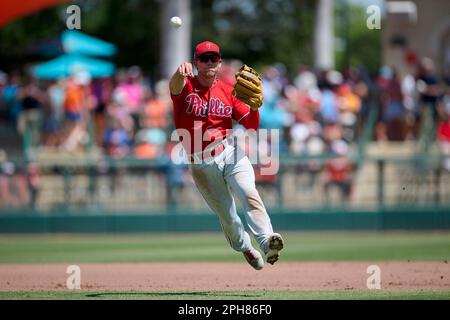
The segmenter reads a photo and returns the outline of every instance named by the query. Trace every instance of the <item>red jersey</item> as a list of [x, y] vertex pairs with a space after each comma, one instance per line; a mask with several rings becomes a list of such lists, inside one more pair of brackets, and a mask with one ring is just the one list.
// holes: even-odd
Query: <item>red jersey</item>
[[[233, 87], [220, 80], [216, 81], [211, 88], [205, 87], [201, 85], [196, 77], [185, 77], [186, 84], [179, 96], [171, 94], [174, 108], [174, 118], [175, 126], [179, 133], [180, 138], [187, 153], [197, 153], [203, 151], [207, 147], [215, 142], [220, 141], [230, 134], [233, 119], [243, 126], [247, 129], [257, 129], [259, 126], [259, 111], [252, 109], [247, 105], [232, 95]], [[188, 141], [182, 133], [185, 129], [185, 134], [189, 133], [190, 137]]]

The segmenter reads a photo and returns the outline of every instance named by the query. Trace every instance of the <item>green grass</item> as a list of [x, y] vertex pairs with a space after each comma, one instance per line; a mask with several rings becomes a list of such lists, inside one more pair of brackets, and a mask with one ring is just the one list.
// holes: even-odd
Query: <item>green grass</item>
[[[194, 234], [108, 235], [0, 235], [0, 263], [64, 263], [75, 262], [79, 263], [94, 262], [201, 262], [217, 261], [230, 262], [241, 262], [241, 256], [232, 250], [221, 233], [198, 234]], [[283, 261], [422, 261], [441, 261], [450, 259], [450, 233], [422, 233], [396, 232], [362, 233], [358, 232], [312, 233], [284, 232], [285, 248], [283, 252]]]
[[25, 292], [0, 292], [0, 299], [6, 299], [10, 300], [17, 299], [47, 299], [51, 300], [82, 299], [129, 300], [133, 299], [158, 300], [276, 300], [280, 299], [285, 300], [349, 300], [375, 300], [379, 299], [388, 300], [450, 300], [450, 291], [428, 291], [424, 292], [420, 291], [408, 292], [372, 291], [363, 291], [353, 290], [351, 291], [232, 291], [228, 292], [202, 291], [197, 292], [193, 291], [189, 292], [138, 292], [134, 291], [124, 292]]
[[[122, 262], [194, 262], [201, 261], [242, 262], [241, 256], [232, 250], [221, 233], [195, 234], [162, 234], [140, 235], [133, 234], [103, 235], [0, 235], [0, 263], [81, 263], [94, 262], [99, 263]], [[312, 233], [288, 232], [283, 233], [286, 245], [283, 254], [283, 261], [440, 261], [450, 260], [450, 232], [418, 233], [414, 232], [322, 232]], [[405, 299], [409, 300], [424, 299], [450, 299], [450, 290], [442, 290], [393, 292], [384, 290], [380, 291], [345, 290], [331, 291], [250, 291], [158, 292], [82, 292], [78, 291], [48, 292], [0, 292], [0, 299], [147, 299], [155, 300], [164, 299], [177, 300], [200, 299], [227, 300], [326, 299], [345, 299], [349, 300], [364, 299]]]

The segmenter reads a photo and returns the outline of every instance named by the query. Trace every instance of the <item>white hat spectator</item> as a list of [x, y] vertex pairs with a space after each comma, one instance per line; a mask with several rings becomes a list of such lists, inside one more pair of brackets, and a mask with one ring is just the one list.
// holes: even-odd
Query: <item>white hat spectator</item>
[[341, 113], [340, 121], [341, 119], [341, 124], [345, 126], [352, 126], [356, 123], [357, 119], [357, 116], [352, 112], [342, 112], [344, 113]]
[[7, 175], [13, 175], [15, 171], [15, 167], [14, 163], [10, 162], [6, 162], [2, 164], [1, 168], [3, 173]]
[[324, 152], [325, 146], [324, 141], [320, 138], [316, 136], [313, 136], [308, 140], [306, 145], [307, 151], [309, 155], [319, 155]]
[[294, 82], [296, 87], [300, 90], [304, 91], [308, 91], [312, 89], [317, 88], [317, 79], [315, 74], [310, 71], [306, 70], [304, 70], [295, 78]]
[[424, 69], [429, 72], [434, 71], [435, 66], [433, 61], [432, 59], [428, 57], [424, 57], [421, 62]]
[[339, 85], [343, 82], [343, 78], [342, 74], [338, 71], [335, 70], [331, 70], [326, 73], [326, 78], [328, 82], [332, 85]]
[[92, 78], [89, 72], [82, 70], [83, 71], [78, 71], [73, 75], [75, 82], [79, 85], [89, 85], [91, 81]]
[[332, 143], [331, 148], [333, 152], [340, 156], [344, 156], [348, 154], [349, 150], [349, 147], [347, 143], [343, 140], [337, 140]]
[[293, 125], [290, 131], [291, 136], [294, 141], [305, 141], [310, 135], [310, 131], [307, 125], [303, 123], [298, 123], [294, 125]]

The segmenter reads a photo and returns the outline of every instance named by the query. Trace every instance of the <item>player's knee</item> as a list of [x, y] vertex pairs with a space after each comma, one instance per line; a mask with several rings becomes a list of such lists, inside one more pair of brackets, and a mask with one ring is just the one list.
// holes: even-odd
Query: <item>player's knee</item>
[[231, 234], [238, 233], [238, 232], [243, 226], [242, 221], [238, 218], [233, 218], [228, 221], [222, 221], [222, 225], [227, 234]]
[[246, 197], [247, 198], [246, 200], [249, 210], [265, 211], [264, 210], [264, 206], [258, 192], [255, 187], [255, 189], [248, 193]]

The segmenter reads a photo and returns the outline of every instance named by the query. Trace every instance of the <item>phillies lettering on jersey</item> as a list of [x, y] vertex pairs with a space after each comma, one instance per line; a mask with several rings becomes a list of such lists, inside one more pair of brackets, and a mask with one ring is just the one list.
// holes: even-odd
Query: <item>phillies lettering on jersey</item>
[[196, 93], [190, 93], [185, 99], [187, 104], [186, 113], [190, 114], [190, 113], [194, 112], [196, 116], [208, 117], [208, 115], [215, 116], [228, 117], [232, 117], [232, 106], [227, 106], [219, 99], [214, 98], [210, 98], [209, 103], [209, 110], [208, 107], [208, 102], [203, 103], [202, 98]]
[[236, 121], [248, 129], [257, 129], [259, 126], [259, 111], [253, 110], [247, 105], [232, 95], [233, 87], [219, 80], [210, 88], [202, 86], [195, 77], [186, 77], [186, 84], [182, 91], [179, 95], [170, 94], [174, 105], [174, 120], [176, 129], [180, 130], [183, 129], [189, 133], [190, 137], [190, 141], [186, 141], [182, 138], [183, 145], [188, 153], [195, 153], [203, 151], [206, 147], [216, 141], [224, 139], [226, 135], [232, 128], [232, 120]]

